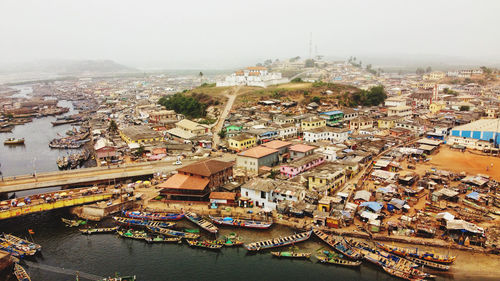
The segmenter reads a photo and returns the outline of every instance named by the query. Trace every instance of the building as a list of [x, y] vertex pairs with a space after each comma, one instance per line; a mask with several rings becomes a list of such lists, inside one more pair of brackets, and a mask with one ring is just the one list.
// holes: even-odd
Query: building
[[187, 119], [183, 119], [175, 124], [176, 128], [178, 128], [190, 133], [196, 136], [204, 135], [208, 133], [209, 131], [209, 127], [205, 125], [197, 123], [193, 121]]
[[96, 160], [101, 161], [105, 160], [108, 161], [113, 160], [119, 157], [119, 155], [115, 146], [108, 140], [104, 138], [101, 138], [96, 141], [94, 145], [94, 149], [96, 157]]
[[290, 154], [290, 159], [293, 160], [299, 159], [313, 154], [315, 149], [318, 147], [309, 145], [301, 144], [295, 144], [297, 145], [293, 145], [289, 148]]
[[356, 130], [373, 128], [374, 121], [370, 118], [362, 117], [358, 117], [358, 118], [350, 120], [349, 123], [349, 129], [352, 130]]
[[144, 144], [163, 141], [163, 138], [160, 133], [146, 126], [130, 126], [119, 130], [119, 134], [122, 139], [128, 144], [135, 143], [140, 144]]
[[434, 80], [432, 81], [444, 79], [446, 76], [447, 75], [443, 72], [439, 71], [434, 71], [423, 75], [423, 80]]
[[269, 148], [278, 150], [279, 160], [281, 162], [286, 162], [287, 159], [290, 158], [289, 147], [290, 149], [291, 143], [289, 142], [278, 140], [274, 140], [269, 142], [262, 144], [262, 146]]
[[161, 188], [160, 195], [165, 197], [170, 200], [206, 201], [208, 201], [208, 197], [209, 193], [219, 188], [231, 180], [233, 175], [233, 163], [210, 159], [185, 166], [176, 170], [178, 173], [174, 175], [158, 186]]
[[377, 120], [378, 126], [378, 128], [383, 129], [390, 129], [395, 127], [396, 126], [396, 122], [401, 119], [400, 117], [396, 116], [392, 116], [390, 117], [384, 117]]
[[273, 202], [273, 192], [276, 186], [277, 182], [271, 179], [254, 178], [241, 186], [241, 199], [246, 199], [253, 202], [255, 206], [260, 207], [267, 210], [276, 210], [276, 202]]
[[148, 113], [149, 117], [148, 121], [150, 122], [148, 123], [156, 123], [163, 124], [175, 122], [179, 119], [178, 118], [176, 112], [173, 110], [162, 110], [158, 111], [151, 111]]
[[233, 137], [237, 135], [242, 131], [243, 127], [244, 126], [230, 125], [224, 128], [226, 132], [226, 137]]
[[329, 125], [331, 126], [336, 124], [342, 121], [344, 115], [342, 111], [336, 110], [334, 111], [329, 111], [320, 113], [320, 117], [326, 120], [327, 125]]
[[405, 106], [406, 104], [406, 100], [402, 97], [398, 96], [396, 97], [392, 97], [388, 98], [384, 101], [384, 105], [387, 107], [392, 107]]
[[248, 134], [241, 134], [234, 137], [230, 138], [229, 137], [228, 143], [229, 149], [233, 150], [234, 151], [242, 151], [252, 147], [256, 146], [257, 142], [257, 138]]
[[286, 139], [292, 139], [297, 137], [298, 135], [298, 130], [294, 123], [287, 123], [281, 125], [275, 126], [276, 131], [279, 139], [285, 140]]
[[395, 107], [389, 107], [387, 113], [389, 117], [392, 116], [396, 116], [404, 118], [411, 118], [413, 114], [412, 109], [411, 107], [407, 106], [399, 106]]
[[444, 102], [436, 101], [434, 102], [432, 102], [429, 106], [429, 111], [433, 114], [435, 114], [446, 108], [446, 104]]
[[309, 155], [298, 160], [287, 163], [280, 166], [280, 174], [290, 178], [294, 177], [299, 174], [309, 170], [324, 163], [325, 159], [323, 155]]
[[282, 77], [281, 73], [275, 72], [268, 72], [267, 67], [247, 67], [246, 69], [240, 70], [228, 76], [222, 81], [218, 81], [216, 84], [217, 87], [232, 86], [244, 85], [249, 86], [265, 87], [276, 84], [287, 83], [288, 79]]
[[326, 164], [320, 167], [319, 167], [312, 172], [308, 172], [305, 176], [307, 179], [308, 188], [312, 191], [321, 192], [319, 191], [325, 190], [328, 194], [332, 194], [346, 182], [346, 175], [343, 167], [338, 165]]
[[276, 166], [279, 162], [279, 151], [275, 149], [268, 148], [263, 146], [257, 146], [241, 152], [237, 154], [236, 162], [236, 166], [245, 170], [253, 173], [257, 173], [261, 167], [271, 167]]
[[326, 126], [326, 120], [315, 117], [308, 117], [310, 118], [303, 119], [301, 122], [301, 127], [302, 131], [307, 131], [312, 130], [318, 128], [322, 128]]
[[349, 136], [349, 130], [347, 129], [326, 127], [324, 128], [319, 128], [304, 132], [303, 135], [305, 142], [315, 142], [323, 140], [326, 140], [334, 142], [343, 142], [347, 140]]
[[500, 144], [500, 119], [481, 119], [467, 124], [455, 127], [451, 131], [451, 133], [448, 139], [448, 143], [452, 144], [455, 143], [461, 143], [460, 139], [470, 139], [481, 140], [493, 143], [497, 148]]
[[343, 121], [348, 121], [354, 119], [358, 117], [358, 112], [356, 110], [349, 108], [347, 108], [342, 110], [343, 114]]

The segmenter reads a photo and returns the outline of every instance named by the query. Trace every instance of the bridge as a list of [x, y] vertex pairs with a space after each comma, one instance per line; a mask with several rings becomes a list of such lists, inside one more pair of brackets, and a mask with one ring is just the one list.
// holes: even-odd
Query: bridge
[[[11, 177], [4, 177], [0, 184], [0, 194], [6, 195], [8, 193], [43, 188], [59, 186], [77, 186], [88, 185], [101, 182], [106, 182], [112, 180], [122, 180], [124, 179], [152, 175], [158, 172], [163, 173], [167, 173], [183, 166], [176, 166], [172, 165], [172, 161], [156, 161], [154, 162], [146, 162], [122, 165], [118, 166], [86, 168], [71, 170], [41, 173], [37, 173], [35, 178], [33, 175], [26, 175]], [[192, 163], [193, 159], [183, 162], [184, 165]]]

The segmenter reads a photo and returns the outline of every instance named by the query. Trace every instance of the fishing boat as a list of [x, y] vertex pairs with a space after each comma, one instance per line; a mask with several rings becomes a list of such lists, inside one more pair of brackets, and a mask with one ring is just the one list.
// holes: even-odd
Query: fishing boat
[[25, 141], [24, 138], [17, 139], [15, 138], [9, 138], [4, 141], [4, 145], [19, 145], [24, 144]]
[[150, 212], [128, 211], [123, 211], [123, 215], [130, 218], [148, 220], [162, 221], [179, 220], [183, 218], [184, 217], [184, 213], [170, 213]]
[[359, 253], [354, 250], [346, 241], [340, 239], [336, 239], [332, 236], [325, 233], [317, 229], [314, 229], [313, 231], [315, 235], [327, 244], [332, 248], [346, 257], [353, 260], [357, 260], [362, 259], [363, 256]]
[[241, 219], [237, 219], [229, 217], [219, 217], [209, 216], [210, 218], [214, 223], [219, 225], [230, 226], [246, 228], [259, 229], [267, 229], [271, 227], [273, 223], [272, 221], [261, 221], [253, 220]]
[[423, 260], [416, 258], [408, 256], [406, 256], [405, 259], [407, 259], [415, 263], [423, 266], [424, 267], [431, 268], [436, 270], [447, 271], [450, 269], [450, 266], [448, 265], [432, 262], [427, 260]]
[[135, 219], [123, 217], [113, 217], [116, 223], [117, 223], [123, 226], [127, 226], [148, 227], [156, 227], [167, 228], [172, 227], [176, 224], [172, 222], [155, 221], [145, 220]]
[[82, 220], [68, 220], [70, 219], [61, 218], [62, 222], [66, 224], [66, 226], [71, 227], [75, 227], [86, 224], [86, 222]]
[[188, 244], [192, 247], [197, 247], [209, 249], [214, 250], [219, 250], [224, 246], [216, 242], [218, 241], [202, 240], [187, 240]]
[[199, 233], [200, 232], [199, 229], [184, 229], [184, 232], [193, 233]]
[[148, 239], [148, 235], [146, 232], [142, 231], [127, 230], [127, 231], [118, 230], [117, 233], [120, 236], [126, 238], [128, 238], [140, 240], [146, 240], [147, 237]]
[[185, 215], [186, 218], [200, 227], [205, 230], [211, 233], [215, 233], [214, 234], [218, 232], [218, 228], [209, 221], [203, 218], [195, 213], [191, 212], [186, 212]]
[[152, 232], [165, 235], [170, 236], [188, 239], [196, 239], [200, 237], [200, 235], [198, 234], [192, 233], [188, 233], [174, 230], [165, 228], [157, 227], [153, 227], [147, 226], [147, 229]]
[[3, 238], [16, 246], [22, 247], [26, 247], [30, 249], [30, 250], [39, 251], [42, 249], [41, 245], [34, 243], [16, 236], [9, 234], [2, 234]]
[[76, 119], [64, 119], [60, 120], [57, 120], [50, 123], [54, 126], [57, 126], [67, 124], [75, 123], [80, 121], [82, 120]]
[[285, 258], [290, 258], [305, 259], [309, 259], [311, 255], [311, 253], [303, 252], [305, 253], [290, 251], [281, 251], [279, 252], [271, 252], [272, 255], [276, 257]]
[[112, 233], [118, 230], [119, 229], [118, 225], [117, 227], [103, 228], [90, 228], [80, 229], [80, 232], [83, 234], [88, 234], [86, 235], [101, 233]]
[[13, 256], [19, 258], [21, 258], [25, 256], [26, 254], [25, 252], [18, 249], [12, 244], [4, 240], [0, 239], [0, 250], [2, 250], [9, 253]]
[[14, 274], [16, 277], [18, 281], [31, 281], [31, 279], [29, 275], [27, 273], [24, 268], [17, 263], [15, 263], [14, 268]]
[[408, 248], [392, 246], [385, 244], [380, 243], [376, 243], [377, 247], [378, 247], [386, 251], [402, 257], [413, 257], [418, 259], [425, 260], [437, 263], [446, 264], [448, 265], [453, 263], [457, 257], [455, 256], [439, 255], [434, 253], [425, 251], [421, 251], [417, 248]]
[[406, 280], [413, 281], [421, 281], [425, 280], [424, 278], [416, 277], [415, 277], [408, 273], [401, 271], [397, 270], [397, 269], [385, 266], [383, 266], [384, 271], [393, 276], [395, 276]]
[[322, 263], [334, 264], [338, 265], [355, 267], [356, 266], [360, 266], [362, 262], [358, 260], [359, 261], [355, 261], [344, 259], [337, 257], [320, 256], [316, 256], [317, 259]]
[[243, 242], [241, 241], [239, 236], [238, 236], [234, 233], [230, 233], [229, 235], [225, 236], [224, 236], [222, 240], [218, 240], [222, 245], [228, 247], [239, 246], [243, 245]]
[[149, 243], [175, 243], [175, 242], [179, 243], [181, 242], [181, 238], [175, 237], [170, 237], [168, 238], [161, 235], [158, 235], [154, 237], [149, 236], [144, 240]]
[[284, 246], [304, 241], [310, 238], [312, 231], [308, 231], [300, 233], [284, 237], [280, 237], [262, 241], [245, 244], [246, 249], [250, 251], [257, 251], [265, 249]]
[[108, 277], [97, 281], [136, 281], [136, 276], [126, 276], [120, 277], [116, 275], [115, 277]]

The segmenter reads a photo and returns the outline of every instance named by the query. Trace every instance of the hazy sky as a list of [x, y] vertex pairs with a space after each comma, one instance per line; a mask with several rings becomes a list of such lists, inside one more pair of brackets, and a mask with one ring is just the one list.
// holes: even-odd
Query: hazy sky
[[334, 57], [373, 55], [414, 54], [441, 55], [474, 58], [489, 58], [496, 63], [500, 62], [500, 1], [418, 0], [313, 1], [275, 0], [230, 1], [206, 0], [161, 1], [93, 0], [0, 0], [0, 63], [13, 63], [44, 59], [111, 59], [117, 62], [137, 67], [152, 66], [170, 68], [206, 67], [221, 68], [256, 62], [268, 58], [285, 58], [299, 55], [305, 57], [309, 52], [309, 36], [312, 31], [313, 53], [316, 45], [319, 54]]

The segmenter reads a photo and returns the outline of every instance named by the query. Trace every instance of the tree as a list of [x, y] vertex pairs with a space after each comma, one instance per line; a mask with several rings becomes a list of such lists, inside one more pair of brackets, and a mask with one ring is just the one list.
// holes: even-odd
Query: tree
[[218, 136], [222, 139], [224, 139], [226, 135], [226, 131], [222, 130], [218, 133]]
[[305, 62], [305, 67], [314, 67], [314, 60], [312, 59], [307, 59]]
[[[187, 96], [182, 93], [177, 93], [171, 96], [164, 96], [157, 102], [162, 105], [167, 109], [173, 110], [177, 113], [179, 113], [192, 118], [198, 118], [206, 116], [206, 110], [207, 104], [201, 102], [192, 96]], [[204, 95], [197, 95], [198, 99]]]
[[142, 155], [143, 155], [145, 151], [145, 147], [141, 145], [139, 148], [138, 147], [134, 153], [135, 156], [138, 157], [142, 157]]
[[426, 73], [428, 73], [432, 72], [432, 70], [431, 66], [428, 66], [426, 69]]
[[304, 81], [299, 77], [293, 79], [292, 78], [291, 83], [301, 83]]
[[460, 106], [459, 110], [462, 111], [469, 111], [470, 109], [470, 107], [466, 105], [461, 105], [463, 106]]
[[116, 133], [118, 131], [118, 127], [116, 123], [112, 118], [111, 121], [110, 120], [108, 130], [113, 133]]
[[416, 70], [416, 74], [421, 75], [425, 73], [425, 70], [422, 68], [417, 68]]
[[203, 79], [203, 73], [200, 71], [199, 73], [200, 81], [204, 80]]
[[311, 98], [311, 102], [320, 103], [321, 99], [320, 97], [316, 96], [315, 96]]

